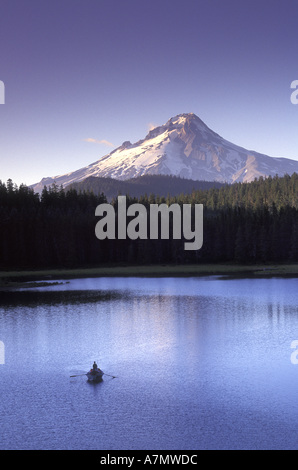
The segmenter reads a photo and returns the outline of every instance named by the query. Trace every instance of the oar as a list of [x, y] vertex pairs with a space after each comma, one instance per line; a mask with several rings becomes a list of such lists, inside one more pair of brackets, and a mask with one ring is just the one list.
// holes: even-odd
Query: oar
[[[75, 377], [87, 375], [86, 372], [85, 374], [72, 375], [69, 377]], [[107, 374], [103, 372], [103, 374], [109, 376], [113, 378], [117, 378], [118, 377]]]
[[118, 378], [116, 376], [108, 375], [110, 374], [102, 373], [105, 375], [109, 376], [113, 378]]

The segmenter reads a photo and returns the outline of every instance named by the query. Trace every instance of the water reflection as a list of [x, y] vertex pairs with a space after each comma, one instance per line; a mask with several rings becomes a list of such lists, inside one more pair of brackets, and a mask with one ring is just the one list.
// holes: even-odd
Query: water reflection
[[[298, 369], [290, 361], [292, 340], [298, 339], [298, 292], [296, 279], [222, 280], [214, 277], [195, 279], [104, 279], [72, 280], [67, 284], [22, 290], [1, 295], [0, 310], [0, 339], [5, 345], [5, 364], [0, 366], [0, 394], [5, 398], [0, 405], [2, 431], [0, 447], [11, 448], [182, 449], [221, 448], [297, 448], [295, 425], [298, 414], [296, 391], [298, 387]], [[89, 384], [84, 376], [70, 379], [69, 375], [89, 370], [94, 360], [108, 374], [118, 376], [115, 380], [104, 376], [103, 383]]]
[[1, 292], [0, 302], [0, 306], [24, 306], [39, 307], [40, 305], [71, 304], [107, 302], [117, 300], [124, 295], [113, 291], [108, 292], [106, 291], [101, 292], [101, 291], [64, 290], [59, 290], [23, 289], [21, 290], [17, 290]]

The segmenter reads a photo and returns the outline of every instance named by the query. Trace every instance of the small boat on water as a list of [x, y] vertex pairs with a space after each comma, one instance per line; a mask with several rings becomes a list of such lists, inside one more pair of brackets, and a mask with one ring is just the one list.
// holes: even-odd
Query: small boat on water
[[99, 368], [98, 367], [95, 361], [94, 362], [93, 366], [90, 370], [86, 375], [87, 375], [88, 381], [97, 382], [101, 381], [104, 374], [102, 370]]
[[102, 380], [103, 375], [106, 375], [114, 379], [118, 377], [108, 374], [104, 373], [97, 365], [95, 361], [94, 362], [93, 366], [88, 373], [72, 375], [69, 377], [77, 377], [85, 375], [88, 377], [88, 381], [94, 382], [98, 382]]

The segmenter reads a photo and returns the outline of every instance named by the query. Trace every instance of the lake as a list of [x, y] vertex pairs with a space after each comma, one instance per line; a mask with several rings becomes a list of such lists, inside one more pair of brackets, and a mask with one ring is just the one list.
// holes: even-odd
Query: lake
[[[298, 417], [298, 366], [290, 360], [295, 352], [291, 345], [298, 337], [298, 279], [227, 279], [215, 277], [196, 278], [104, 278], [71, 280], [52, 285], [0, 294], [0, 340], [6, 349], [0, 368], [0, 449], [198, 450], [203, 449], [298, 449], [297, 423]], [[97, 384], [89, 383], [85, 375], [71, 378], [71, 375], [85, 374], [95, 361], [106, 374], [103, 381]]]

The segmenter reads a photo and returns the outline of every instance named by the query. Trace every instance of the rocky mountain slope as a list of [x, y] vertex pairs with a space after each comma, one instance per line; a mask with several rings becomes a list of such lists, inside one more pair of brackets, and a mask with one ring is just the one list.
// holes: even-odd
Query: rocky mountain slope
[[249, 182], [261, 176], [292, 174], [298, 171], [298, 161], [285, 158], [272, 157], [242, 148], [226, 140], [207, 127], [202, 120], [193, 113], [178, 115], [168, 120], [167, 123], [151, 130], [145, 138], [133, 144], [127, 141], [107, 155], [87, 166], [70, 173], [43, 179], [32, 188], [39, 193], [45, 185], [50, 185], [54, 182], [64, 186], [81, 181], [91, 176], [102, 177], [108, 177], [120, 180], [125, 180], [145, 175], [170, 175], [195, 180], [213, 181], [230, 183], [237, 182]]

